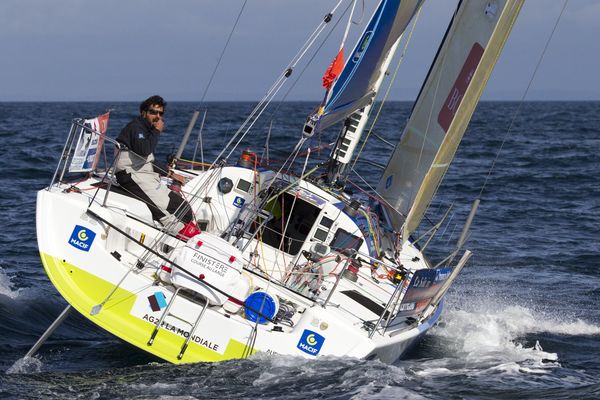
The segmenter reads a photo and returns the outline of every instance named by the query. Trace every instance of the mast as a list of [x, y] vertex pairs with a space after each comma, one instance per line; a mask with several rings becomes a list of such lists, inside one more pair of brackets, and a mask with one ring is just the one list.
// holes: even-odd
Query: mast
[[[356, 111], [346, 118], [337, 139], [336, 144], [330, 155], [328, 167], [327, 182], [332, 185], [342, 187], [345, 185], [345, 180], [350, 172], [346, 169], [351, 160], [357, 145], [358, 145], [370, 116], [370, 113], [373, 103], [371, 103]], [[388, 68], [401, 40], [401, 36], [394, 44], [389, 51], [384, 61], [376, 73], [379, 76], [373, 88], [374, 94], [378, 92], [382, 84]]]
[[[381, 0], [364, 30], [343, 68], [332, 85], [329, 86], [324, 100], [317, 112], [310, 116], [304, 132], [321, 131], [343, 119], [344, 123], [330, 156], [327, 180], [330, 185], [343, 186], [345, 177], [348, 173], [346, 167], [350, 161], [367, 123], [373, 102], [400, 41], [401, 37], [409, 23], [421, 6], [423, 0]], [[343, 55], [343, 48], [339, 51]]]
[[460, 2], [431, 68], [420, 92], [408, 122], [377, 187], [378, 191], [391, 209], [389, 213], [395, 228], [402, 231], [402, 240], [406, 241], [411, 233], [417, 228], [453, 158], [476, 106], [518, 15], [524, 0], [471, 0]]

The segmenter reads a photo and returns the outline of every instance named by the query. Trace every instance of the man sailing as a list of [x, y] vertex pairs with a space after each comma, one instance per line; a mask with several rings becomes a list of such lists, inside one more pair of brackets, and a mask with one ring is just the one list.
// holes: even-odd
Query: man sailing
[[153, 154], [165, 125], [163, 117], [167, 104], [162, 97], [156, 95], [150, 97], [142, 102], [139, 107], [140, 115], [127, 124], [122, 130], [116, 140], [125, 147], [121, 152], [116, 167], [116, 178], [120, 186], [137, 198], [146, 203], [152, 214], [153, 219], [159, 221], [173, 233], [181, 237], [192, 237], [199, 232], [189, 205], [177, 192], [172, 191], [163, 184], [160, 179], [160, 174], [165, 172], [154, 164], [155, 158]]

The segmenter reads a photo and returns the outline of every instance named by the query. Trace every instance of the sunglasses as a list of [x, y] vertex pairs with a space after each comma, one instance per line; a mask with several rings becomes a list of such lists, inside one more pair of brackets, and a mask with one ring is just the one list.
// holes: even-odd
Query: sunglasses
[[153, 109], [149, 109], [147, 112], [148, 114], [153, 115], [157, 115], [162, 116], [164, 115], [164, 111], [161, 111]]

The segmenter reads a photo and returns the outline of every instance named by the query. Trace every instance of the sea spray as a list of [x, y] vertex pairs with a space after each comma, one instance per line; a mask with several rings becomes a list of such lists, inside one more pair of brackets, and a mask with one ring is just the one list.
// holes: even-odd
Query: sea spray
[[14, 362], [12, 366], [7, 369], [6, 374], [30, 374], [37, 373], [41, 372], [41, 368], [43, 364], [42, 361], [35, 357], [23, 357]]
[[0, 268], [0, 295], [3, 295], [13, 299], [17, 298], [21, 293], [21, 289], [14, 289], [10, 276], [3, 270], [5, 269]]
[[534, 313], [525, 307], [517, 306], [510, 306], [498, 309], [496, 304], [492, 309], [486, 308], [484, 304], [480, 304], [480, 309], [467, 311], [453, 309], [447, 310], [445, 323], [435, 328], [431, 333], [442, 338], [450, 345], [450, 349], [456, 357], [464, 360], [467, 364], [481, 369], [496, 368], [503, 369], [507, 371], [525, 365], [536, 370], [550, 368], [558, 365], [558, 354], [544, 351], [539, 338], [533, 346], [527, 343], [525, 336], [542, 332], [542, 327], [554, 326], [546, 320], [539, 321]]

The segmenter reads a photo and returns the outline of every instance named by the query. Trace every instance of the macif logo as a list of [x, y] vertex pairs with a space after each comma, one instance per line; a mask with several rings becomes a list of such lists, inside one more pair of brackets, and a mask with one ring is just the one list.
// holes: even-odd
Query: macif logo
[[233, 205], [238, 208], [240, 208], [244, 205], [245, 201], [245, 199], [239, 196], [236, 196], [233, 202]]
[[304, 352], [309, 354], [315, 356], [319, 353], [322, 346], [325, 340], [325, 338], [317, 333], [309, 330], [305, 329], [300, 340], [297, 345], [297, 348]]
[[85, 251], [89, 251], [96, 235], [93, 231], [87, 228], [77, 225], [76, 225], [68, 242], [70, 244], [78, 249]]

